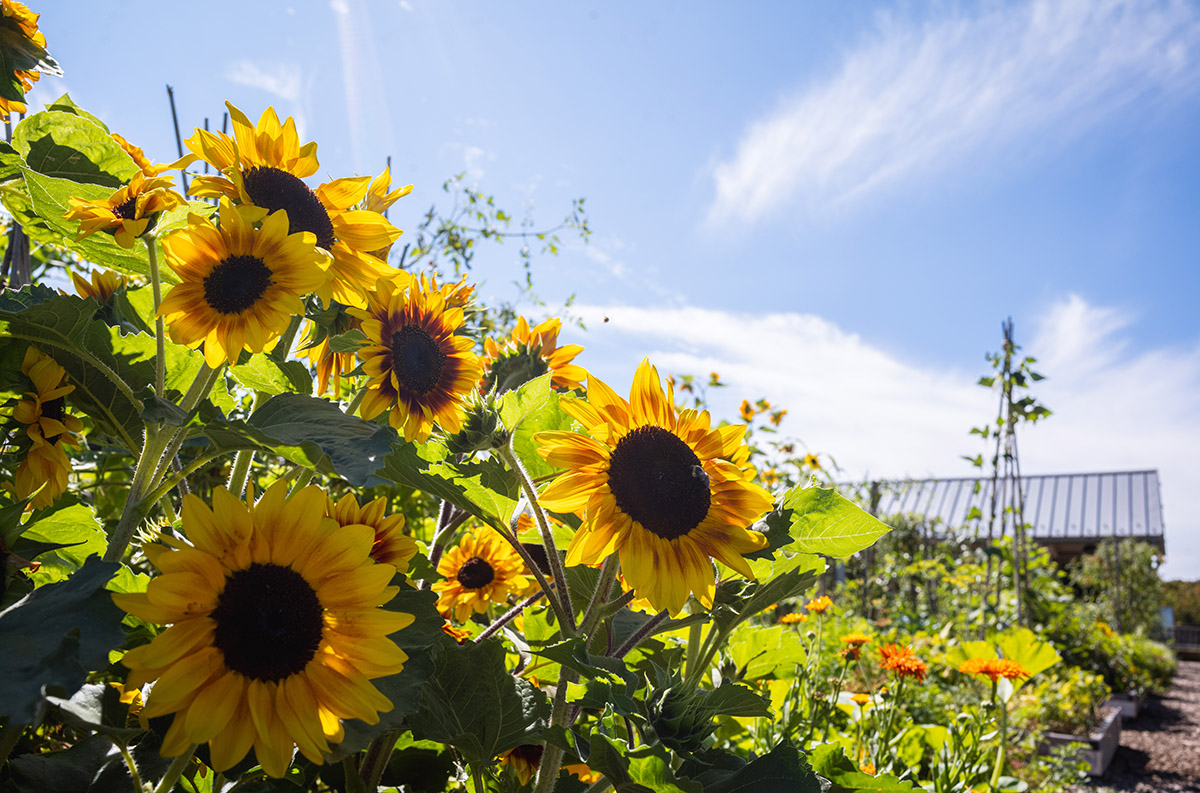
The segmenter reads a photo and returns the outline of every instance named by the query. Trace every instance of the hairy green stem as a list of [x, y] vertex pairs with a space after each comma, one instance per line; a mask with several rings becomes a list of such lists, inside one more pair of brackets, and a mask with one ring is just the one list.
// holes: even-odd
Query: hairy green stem
[[602, 616], [603, 606], [608, 599], [609, 594], [616, 579], [618, 564], [618, 558], [616, 554], [611, 554], [604, 562], [600, 571], [595, 589], [581, 621], [579, 631], [586, 639], [590, 639], [592, 633]]
[[269, 354], [269, 357], [279, 362], [285, 361], [289, 355], [302, 320], [302, 315], [292, 315], [288, 325], [284, 332], [277, 341], [275, 346]]
[[144, 788], [134, 758], [127, 747], [122, 742], [114, 741], [114, 743], [120, 752], [128, 770], [135, 793], [144, 793]]
[[365, 790], [374, 791], [378, 789], [380, 780], [387, 766], [397, 741], [403, 730], [394, 730], [376, 738], [369, 746], [362, 767], [362, 778]]
[[[551, 793], [558, 776], [564, 754], [563, 749], [553, 744], [546, 744], [538, 768], [532, 793]], [[574, 673], [567, 666], [562, 666], [553, 702], [550, 725], [554, 727], [569, 728], [566, 696], [568, 687], [574, 677]]]
[[165, 358], [164, 321], [159, 311], [162, 300], [161, 280], [158, 256], [158, 242], [152, 235], [146, 235], [143, 239], [148, 255], [155, 315], [156, 354], [156, 372], [155, 393], [158, 398], [162, 399], [164, 395], [165, 383]]
[[527, 608], [535, 603], [544, 596], [545, 592], [539, 591], [514, 606], [498, 618], [474, 639], [474, 643], [479, 643], [493, 635], [509, 622], [516, 618]]
[[664, 609], [653, 616], [645, 623], [623, 644], [608, 655], [614, 658], [622, 658], [655, 632], [655, 631], [668, 616], [668, 611]]
[[999, 782], [1006, 764], [1007, 746], [1007, 703], [1000, 702], [998, 696], [998, 679], [992, 685], [992, 706], [998, 709], [999, 731], [999, 744], [990, 781], [991, 790], [998, 790]]
[[191, 760], [198, 745], [192, 745], [188, 750], [174, 760], [168, 769], [166, 774], [154, 789], [154, 793], [169, 793], [176, 783]]

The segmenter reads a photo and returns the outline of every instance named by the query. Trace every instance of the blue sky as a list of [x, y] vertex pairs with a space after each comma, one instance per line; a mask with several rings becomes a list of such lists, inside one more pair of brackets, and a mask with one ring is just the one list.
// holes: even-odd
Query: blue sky
[[[48, 100], [65, 91], [160, 161], [176, 156], [164, 84], [174, 85], [183, 126], [219, 122], [226, 98], [254, 117], [271, 104], [320, 144], [321, 179], [377, 171], [391, 154], [395, 179], [417, 186], [390, 214], [397, 226], [413, 228], [453, 172], [545, 225], [565, 214], [573, 197], [586, 196], [594, 239], [535, 265], [536, 289], [552, 308], [574, 293], [590, 330], [573, 335], [588, 348], [580, 362], [621, 389], [645, 354], [664, 371], [720, 372], [730, 384], [715, 406], [729, 416], [742, 398], [766, 397], [790, 410], [785, 428], [818, 452], [834, 454], [849, 475], [966, 475], [960, 454], [979, 452], [966, 430], [987, 418], [993, 399], [974, 383], [1007, 315], [1050, 379], [1036, 392], [1056, 413], [1022, 440], [1023, 468], [1030, 473], [1157, 468], [1162, 472], [1171, 577], [1200, 576], [1200, 316], [1194, 308], [1200, 285], [1200, 6], [1193, 2], [783, 3], [484, 3], [344, 0], [307, 3], [120, 3], [85, 21], [77, 2], [34, 3], [65, 78], [42, 80], [33, 99]], [[510, 246], [478, 255], [476, 275], [492, 295], [507, 295], [516, 257]]]

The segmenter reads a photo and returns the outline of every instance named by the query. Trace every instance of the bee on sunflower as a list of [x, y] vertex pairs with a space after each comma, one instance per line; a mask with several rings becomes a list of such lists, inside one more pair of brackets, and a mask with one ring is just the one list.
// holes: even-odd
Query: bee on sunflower
[[735, 463], [746, 427], [732, 424], [712, 429], [708, 412], [689, 409], [677, 411], [671, 386], [665, 394], [657, 370], [645, 359], [635, 373], [629, 402], [593, 375], [588, 378], [587, 400], [564, 396], [559, 404], [591, 434], [556, 431], [536, 433], [539, 454], [552, 465], [567, 469], [543, 491], [538, 501], [550, 511], [581, 514], [583, 521], [568, 549], [567, 565], [596, 564], [617, 551], [622, 572], [634, 591], [658, 609], [678, 613], [691, 593], [705, 606], [711, 606], [715, 589], [714, 558], [751, 580], [755, 575], [743, 556], [767, 546], [764, 534], [747, 529], [772, 507], [772, 498]]
[[468, 336], [458, 334], [464, 323], [464, 309], [447, 305], [444, 289], [439, 289], [435, 281], [410, 279], [405, 287], [396, 279], [380, 279], [365, 309], [351, 308], [348, 313], [361, 320], [361, 329], [367, 337], [357, 354], [369, 379], [360, 409], [361, 418], [370, 420], [386, 412], [391, 426], [401, 431], [407, 442], [428, 440], [435, 422], [446, 434], [452, 435], [462, 430], [467, 395], [476, 389], [482, 370], [479, 358], [472, 352], [473, 342]]
[[259, 763], [272, 778], [285, 775], [295, 749], [318, 765], [331, 745], [344, 739], [343, 719], [359, 719], [374, 725], [393, 705], [370, 680], [401, 672], [408, 656], [388, 637], [412, 623], [412, 615], [377, 608], [394, 598], [393, 566], [376, 562], [371, 556], [376, 531], [363, 523], [341, 526], [326, 515], [327, 495], [314, 485], [288, 495], [285, 481], [270, 487], [257, 503], [244, 503], [222, 486], [214, 490], [211, 507], [193, 494], [184, 496], [182, 518], [188, 542], [164, 536], [143, 546], [147, 559], [161, 572], [143, 593], [113, 594], [114, 603], [129, 613], [151, 623], [171, 625], [151, 642], [128, 650], [121, 662], [131, 670], [126, 687], [139, 687], [155, 679], [143, 712], [150, 718], [175, 714], [161, 746], [163, 756], [182, 756], [192, 744], [209, 743], [211, 767], [220, 772], [238, 763], [252, 747]]
[[23, 499], [38, 491], [30, 503], [34, 509], [49, 506], [66, 490], [72, 466], [63, 445], [79, 446], [77, 434], [84, 428], [81, 419], [66, 414], [64, 398], [76, 388], [65, 384], [66, 370], [48, 355], [31, 346], [26, 350], [21, 370], [34, 386], [13, 408], [12, 419], [25, 426], [24, 438], [17, 440], [16, 448], [25, 451], [15, 473], [12, 487], [17, 498]]
[[524, 316], [518, 318], [509, 338], [498, 343], [490, 337], [485, 340], [485, 372], [483, 389], [487, 391], [496, 390], [503, 393], [548, 372], [552, 372], [552, 384], [554, 388], [566, 391], [580, 389], [588, 374], [584, 368], [571, 362], [585, 348], [577, 344], [558, 347], [557, 338], [561, 325], [561, 318], [551, 318], [531, 328]]
[[[220, 228], [198, 215], [189, 215], [189, 227], [169, 234], [161, 240], [166, 263], [183, 280], [166, 294], [157, 312], [164, 317], [174, 342], [194, 348], [203, 344], [206, 364], [214, 369], [226, 362], [234, 365], [243, 349], [261, 353], [288, 327], [291, 316], [304, 313], [302, 296], [317, 289], [324, 280], [320, 254], [314, 249], [309, 232], [289, 234], [287, 213], [279, 212], [263, 217], [265, 211], [251, 206], [234, 207], [227, 199], [222, 201], [219, 210]], [[262, 218], [262, 228], [255, 230], [253, 223]]]
[[90, 200], [71, 196], [70, 208], [64, 215], [65, 219], [79, 221], [79, 239], [84, 239], [99, 231], [104, 231], [113, 235], [119, 245], [126, 249], [132, 249], [137, 239], [145, 233], [158, 213], [183, 205], [185, 199], [172, 189], [173, 177], [148, 177], [140, 170], [134, 174], [129, 183], [116, 191], [108, 199]]
[[[314, 235], [316, 245], [328, 254], [326, 279], [316, 292], [328, 307], [331, 301], [362, 308], [377, 279], [389, 276], [394, 270], [371, 252], [387, 249], [402, 233], [377, 211], [355, 208], [369, 196], [371, 177], [342, 178], [320, 185], [315, 191], [302, 180], [318, 171], [315, 141], [300, 145], [294, 121], [290, 116], [282, 125], [273, 107], [266, 108], [255, 126], [240, 109], [227, 102], [235, 137], [199, 129], [185, 142], [191, 152], [186, 161], [204, 160], [221, 174], [194, 177], [189, 191], [191, 195], [228, 198], [233, 201], [260, 207], [271, 213], [286, 210], [290, 233], [306, 231]], [[375, 202], [388, 201], [386, 192]]]
[[491, 528], [484, 527], [473, 534], [467, 534], [457, 546], [448, 550], [439, 562], [437, 572], [445, 578], [433, 584], [432, 589], [438, 593], [437, 609], [444, 615], [451, 616], [460, 623], [466, 621], [475, 613], [484, 613], [493, 604], [505, 604], [510, 595], [524, 595], [537, 585], [521, 558], [506, 540]]

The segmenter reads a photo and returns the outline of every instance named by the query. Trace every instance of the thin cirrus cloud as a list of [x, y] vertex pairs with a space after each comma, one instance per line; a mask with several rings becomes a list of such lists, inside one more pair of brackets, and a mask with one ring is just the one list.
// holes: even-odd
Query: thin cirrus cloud
[[300, 99], [302, 86], [300, 65], [293, 63], [264, 63], [248, 60], [238, 60], [230, 64], [226, 70], [225, 78], [235, 83], [260, 89], [290, 102], [296, 102]]
[[[591, 329], [584, 340], [591, 345], [579, 361], [625, 392], [633, 370], [626, 362], [647, 353], [663, 375], [670, 372], [704, 376], [715, 370], [730, 387], [709, 392], [716, 416], [735, 417], [740, 400], [765, 398], [790, 411], [781, 429], [821, 455], [833, 455], [847, 477], [967, 476], [974, 470], [960, 456], [983, 451], [979, 439], [967, 433], [996, 413], [995, 395], [974, 384], [987, 363], [960, 368], [916, 364], [899, 358], [817, 316], [796, 314], [745, 315], [693, 307], [655, 308], [576, 306], [575, 311]], [[1200, 447], [1200, 344], [1136, 352], [1125, 342], [1135, 318], [1119, 309], [1093, 305], [1077, 295], [1068, 295], [1050, 306], [1037, 324], [1018, 329], [1018, 337], [1047, 379], [1038, 383], [1032, 393], [1054, 411], [1053, 415], [1020, 435], [1022, 469], [1028, 474], [1158, 469], [1161, 477], [1168, 552], [1167, 577], [1191, 576], [1200, 566], [1200, 469], [1194, 450]]]
[[837, 73], [782, 102], [774, 112], [748, 125], [732, 157], [713, 166], [715, 196], [709, 211], [710, 223], [753, 223], [785, 207], [817, 208], [859, 199], [888, 184], [941, 169], [975, 155], [1014, 152], [1020, 144], [1056, 147], [1085, 132], [1138, 99], [1191, 94], [1200, 83], [1200, 7], [1176, 0], [1036, 0], [992, 7], [972, 16], [956, 13], [919, 24], [885, 14], [870, 37], [845, 55]]

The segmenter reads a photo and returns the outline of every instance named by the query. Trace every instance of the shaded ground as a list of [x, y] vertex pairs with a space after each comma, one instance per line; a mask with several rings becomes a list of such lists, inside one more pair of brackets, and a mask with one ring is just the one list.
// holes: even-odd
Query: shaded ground
[[1153, 698], [1145, 704], [1137, 720], [1123, 724], [1119, 749], [1105, 777], [1077, 790], [1092, 793], [1105, 790], [1138, 793], [1200, 793], [1200, 662], [1181, 661], [1171, 690], [1161, 698]]

